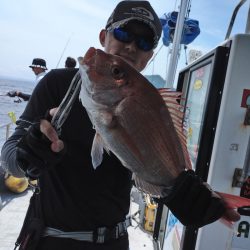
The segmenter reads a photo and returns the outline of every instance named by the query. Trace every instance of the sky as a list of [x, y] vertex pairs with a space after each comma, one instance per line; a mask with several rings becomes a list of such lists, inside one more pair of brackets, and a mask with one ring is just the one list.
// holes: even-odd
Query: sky
[[[119, 0], [108, 0], [104, 1], [96, 0], [44, 0], [40, 1], [28, 0], [0, 0], [0, 77], [8, 77], [21, 79], [34, 80], [35, 76], [28, 66], [31, 65], [33, 58], [38, 57], [46, 59], [48, 69], [59, 68], [63, 67], [67, 56], [77, 58], [84, 55], [88, 48], [92, 46], [97, 48], [101, 48], [99, 41], [99, 31], [104, 27], [109, 16]], [[191, 5], [189, 17], [198, 20], [200, 25], [201, 33], [187, 48], [187, 56], [190, 49], [200, 50], [204, 54], [222, 43], [225, 37], [232, 14], [234, 9], [240, 0], [191, 0]], [[167, 64], [170, 57], [170, 47], [162, 46], [162, 38], [158, 46], [155, 51], [156, 55], [154, 61], [150, 63], [142, 73], [145, 74], [159, 74], [164, 79], [166, 78]], [[150, 2], [159, 17], [172, 11], [178, 11], [180, 4], [180, 0], [154, 0]], [[240, 9], [236, 18], [231, 35], [245, 32], [249, 2], [247, 1]], [[184, 49], [181, 49], [177, 72], [185, 66], [185, 56]]]

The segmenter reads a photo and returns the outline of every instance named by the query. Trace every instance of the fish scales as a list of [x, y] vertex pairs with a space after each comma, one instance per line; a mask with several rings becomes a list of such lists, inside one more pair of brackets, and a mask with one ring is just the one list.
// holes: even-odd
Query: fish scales
[[150, 101], [150, 97], [148, 101], [145, 95], [143, 99], [136, 95], [133, 102], [132, 98], [127, 98], [127, 105], [121, 105], [119, 115], [119, 121], [122, 127], [126, 128], [127, 132], [132, 139], [134, 143], [138, 148], [143, 161], [148, 163], [144, 164], [144, 170], [140, 174], [148, 173], [146, 168], [150, 168], [148, 170], [152, 176], [153, 180], [148, 182], [153, 183], [157, 181], [155, 184], [163, 184], [167, 179], [175, 177], [179, 174], [178, 168], [171, 167], [177, 165], [184, 165], [180, 158], [176, 157], [175, 154], [179, 152], [175, 150], [182, 150], [179, 148], [175, 148], [171, 146], [177, 136], [174, 132], [172, 135], [166, 135], [167, 132], [165, 128], [173, 129], [172, 123], [161, 118], [167, 117], [169, 115], [164, 105], [162, 111], [158, 113], [148, 102], [146, 106], [144, 102]]

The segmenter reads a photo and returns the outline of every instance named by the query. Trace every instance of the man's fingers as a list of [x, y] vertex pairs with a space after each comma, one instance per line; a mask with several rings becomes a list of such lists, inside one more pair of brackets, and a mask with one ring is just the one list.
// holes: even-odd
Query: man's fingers
[[40, 129], [41, 131], [49, 140], [53, 142], [58, 140], [58, 136], [57, 133], [49, 121], [42, 119], [40, 123]]
[[49, 112], [52, 117], [55, 115], [58, 110], [58, 108], [53, 108], [52, 110], [51, 108]]
[[240, 220], [241, 215], [240, 217], [240, 215], [234, 208], [230, 207], [230, 206], [227, 201], [227, 200], [223, 198], [223, 196], [218, 193], [213, 191], [212, 195], [215, 197], [217, 197], [221, 198], [225, 205], [226, 209], [223, 215], [223, 218], [229, 221], [235, 222], [239, 220]]
[[[42, 119], [40, 123], [40, 129], [43, 134], [52, 142], [51, 145], [51, 150], [55, 152], [59, 152], [64, 148], [64, 144], [62, 140], [60, 140], [56, 131], [53, 127], [51, 123], [48, 121], [44, 119]], [[50, 110], [49, 109], [49, 114], [53, 117], [56, 113], [58, 110], [58, 108], [54, 108]]]
[[40, 129], [43, 134], [52, 142], [54, 142], [58, 140], [59, 140], [57, 133], [51, 124], [51, 123], [46, 120], [42, 119], [44, 120], [41, 120], [40, 125]]
[[58, 140], [54, 142], [53, 141], [51, 145], [51, 149], [52, 151], [57, 153], [61, 151], [62, 149], [63, 151], [64, 145], [63, 141], [59, 140]]
[[223, 216], [224, 218], [230, 221], [236, 222], [236, 221], [240, 220], [240, 216], [241, 217], [239, 213], [234, 209], [230, 208], [227, 208]]
[[59, 152], [64, 148], [64, 144], [63, 141], [58, 138], [58, 135], [56, 131], [51, 124], [51, 123], [46, 120], [41, 120], [40, 125], [40, 129], [43, 134], [52, 142], [51, 145], [51, 150], [54, 152]]

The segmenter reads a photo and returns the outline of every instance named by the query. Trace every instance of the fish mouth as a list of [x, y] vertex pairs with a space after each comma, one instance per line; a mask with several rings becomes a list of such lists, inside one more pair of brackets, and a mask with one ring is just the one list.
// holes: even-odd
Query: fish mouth
[[93, 59], [94, 61], [96, 60], [96, 56], [98, 52], [96, 48], [92, 47], [90, 47], [85, 54], [84, 57], [79, 57], [78, 59], [80, 67], [79, 68], [82, 80], [85, 84], [83, 85], [86, 91], [89, 95], [92, 95], [93, 93], [93, 86], [89, 77], [88, 72], [90, 69], [92, 64], [96, 65], [95, 64], [95, 61], [93, 64]]
[[82, 59], [81, 64], [89, 65], [87, 64], [89, 64], [91, 59], [95, 56], [96, 56], [97, 52], [97, 49], [93, 48], [95, 47], [90, 47], [83, 58]]

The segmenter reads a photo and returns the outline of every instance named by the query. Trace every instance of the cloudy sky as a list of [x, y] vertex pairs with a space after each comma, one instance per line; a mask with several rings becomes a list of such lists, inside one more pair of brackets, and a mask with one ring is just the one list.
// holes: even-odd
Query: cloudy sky
[[[0, 76], [8, 76], [8, 77], [34, 80], [34, 75], [29, 67], [34, 57], [40, 57], [46, 59], [48, 68], [64, 67], [64, 62], [67, 56], [77, 57], [83, 55], [90, 46], [101, 48], [98, 38], [99, 32], [105, 25], [107, 19], [118, 2], [118, 0], [108, 0], [104, 1], [96, 0], [45, 0], [41, 1], [27, 0], [0, 0]], [[197, 49], [205, 53], [223, 42], [233, 11], [239, 0], [192, 0], [190, 13], [189, 17], [198, 20], [200, 24], [201, 33], [195, 41], [188, 46], [188, 50], [193, 49]], [[164, 45], [160, 51], [162, 40], [155, 52], [159, 52], [155, 58], [154, 62], [149, 65], [143, 73], [146, 74], [160, 74], [164, 79], [166, 76], [167, 60], [169, 53], [169, 48]], [[178, 9], [180, 1], [165, 0], [152, 0], [151, 3], [160, 17], [164, 14]], [[246, 22], [249, 5], [247, 1], [239, 12], [236, 19], [232, 34], [241, 33], [245, 33]], [[180, 68], [185, 66], [184, 54], [182, 49], [180, 62], [178, 67]]]

